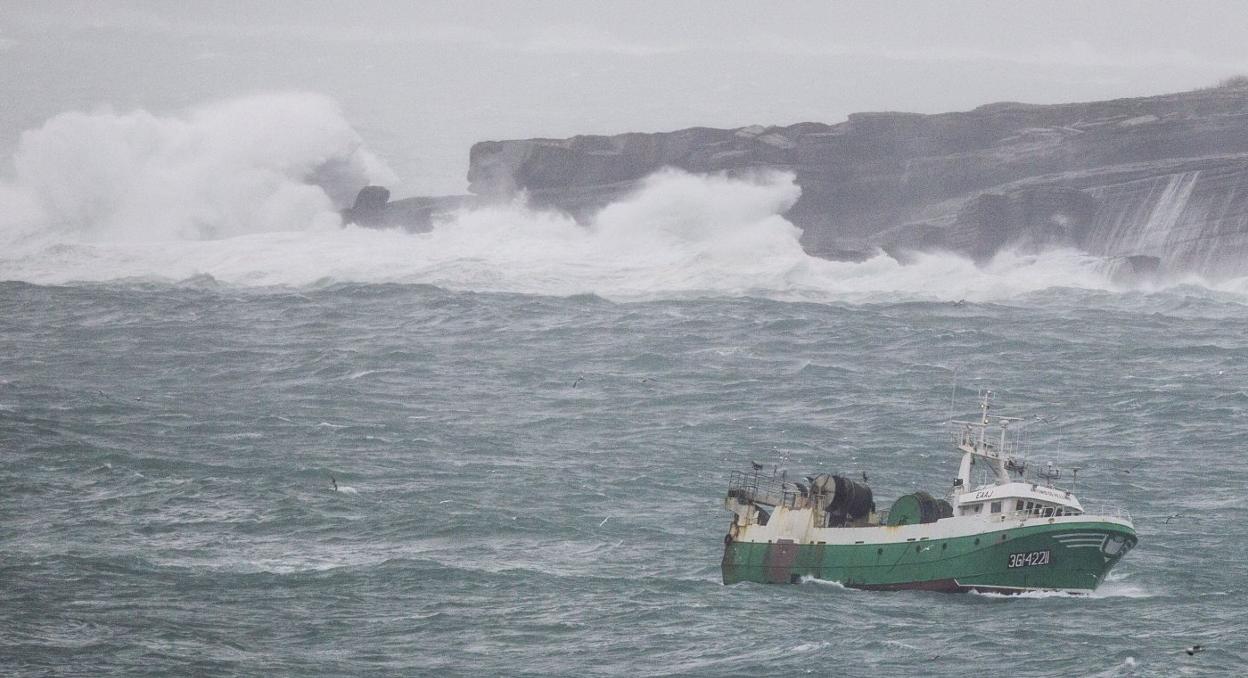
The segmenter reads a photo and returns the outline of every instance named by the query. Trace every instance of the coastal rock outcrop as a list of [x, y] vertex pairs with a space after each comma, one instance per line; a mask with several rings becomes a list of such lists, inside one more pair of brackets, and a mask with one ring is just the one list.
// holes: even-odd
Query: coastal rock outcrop
[[997, 103], [962, 112], [929, 115], [893, 112], [852, 114], [841, 124], [805, 123], [776, 127], [753, 126], [736, 129], [693, 128], [664, 133], [480, 142], [470, 149], [469, 198], [429, 199], [419, 209], [400, 200], [383, 209], [392, 223], [403, 210], [426, 220], [445, 205], [510, 200], [522, 190], [533, 205], [563, 210], [581, 219], [635, 189], [640, 179], [666, 166], [697, 173], [744, 172], [769, 167], [793, 172], [803, 194], [786, 216], [803, 230], [803, 245], [811, 254], [849, 259], [878, 248], [900, 255], [908, 251], [946, 249], [984, 260], [1005, 247], [1075, 246], [1102, 257], [1155, 261], [1164, 271], [1222, 277], [1248, 274], [1248, 86], [1238, 79], [1220, 87], [1162, 96], [1057, 105]]
[[398, 228], [413, 232], [426, 232], [432, 229], [435, 216], [479, 204], [479, 199], [474, 196], [450, 196], [416, 197], [393, 201], [389, 200], [390, 193], [388, 189], [378, 186], [365, 186], [358, 194], [353, 206], [341, 211], [342, 222], [370, 228]]

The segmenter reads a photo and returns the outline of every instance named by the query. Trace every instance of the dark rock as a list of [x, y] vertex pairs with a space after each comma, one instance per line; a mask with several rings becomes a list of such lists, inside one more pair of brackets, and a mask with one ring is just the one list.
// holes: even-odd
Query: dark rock
[[377, 186], [365, 186], [359, 193], [352, 208], [342, 211], [343, 222], [371, 228], [400, 228], [412, 232], [425, 232], [431, 230], [437, 217], [459, 209], [475, 205], [479, 200], [473, 196], [442, 196], [409, 198], [391, 202], [388, 189]]
[[1081, 190], [1058, 185], [1041, 185], [1012, 188], [1000, 193], [981, 193], [963, 206], [954, 224], [938, 242], [918, 242], [918, 247], [926, 249], [936, 245], [968, 254], [978, 261], [983, 261], [1007, 246], [1026, 249], [1039, 249], [1049, 246], [1078, 246], [1093, 219], [1096, 207], [1094, 198]]
[[343, 211], [343, 220], [347, 223], [354, 223], [365, 226], [378, 226], [384, 221], [386, 207], [390, 196], [390, 191], [383, 187], [370, 185], [361, 189], [357, 195], [352, 207]]
[[890, 252], [944, 248], [984, 260], [1004, 247], [1075, 246], [1106, 257], [1148, 256], [1168, 271], [1224, 276], [1248, 272], [1248, 87], [1230, 86], [1162, 96], [1065, 105], [991, 104], [966, 112], [925, 115], [906, 113], [856, 113], [840, 124], [802, 123], [785, 127], [695, 128], [665, 133], [481, 142], [470, 150], [469, 190], [482, 201], [508, 200], [523, 190], [535, 206], [562, 209], [582, 219], [636, 188], [640, 179], [666, 166], [694, 172], [741, 172], [763, 167], [793, 171], [803, 196], [786, 216], [804, 230], [803, 245], [814, 254]]
[[1107, 273], [1113, 282], [1120, 285], [1135, 286], [1142, 284], [1153, 284], [1160, 281], [1164, 272], [1160, 258], [1144, 255], [1135, 255], [1108, 260]]

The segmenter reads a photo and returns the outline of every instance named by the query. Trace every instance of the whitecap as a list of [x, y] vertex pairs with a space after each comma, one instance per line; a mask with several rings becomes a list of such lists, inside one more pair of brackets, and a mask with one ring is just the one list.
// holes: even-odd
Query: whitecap
[[[206, 280], [233, 286], [322, 286], [334, 282], [429, 284], [456, 290], [527, 293], [560, 296], [591, 295], [612, 300], [756, 295], [784, 300], [873, 302], [902, 300], [997, 301], [1057, 287], [1117, 291], [1104, 260], [1069, 248], [1035, 253], [1004, 251], [982, 265], [956, 254], [936, 252], [906, 255], [904, 263], [880, 251], [858, 262], [832, 261], [809, 255], [802, 246], [802, 231], [784, 216], [802, 194], [791, 172], [761, 171], [745, 176], [696, 175], [668, 168], [643, 179], [636, 190], [579, 223], [567, 214], [532, 207], [522, 200], [444, 214], [427, 234], [342, 226], [339, 212], [361, 186], [394, 178], [361, 141], [334, 101], [310, 93], [251, 96], [200, 107], [183, 116], [158, 116], [144, 111], [61, 114], [23, 136], [15, 157], [16, 176], [0, 185], [0, 264], [9, 279], [45, 284], [132, 279], [165, 281]], [[1218, 289], [1248, 296], [1248, 278], [1223, 283]]]

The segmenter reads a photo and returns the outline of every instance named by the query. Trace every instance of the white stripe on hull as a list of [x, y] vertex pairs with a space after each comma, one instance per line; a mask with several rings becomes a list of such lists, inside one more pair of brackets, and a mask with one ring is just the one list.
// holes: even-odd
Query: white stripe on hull
[[[847, 527], [813, 527], [813, 510], [776, 507], [767, 525], [750, 524], [741, 528], [735, 539], [742, 542], [764, 543], [787, 539], [799, 544], [813, 544], [822, 543], [830, 545], [887, 544], [967, 537], [988, 533], [1048, 525], [1068, 526], [1073, 529], [1087, 528], [1093, 523], [1106, 523], [1133, 530], [1132, 522], [1115, 516], [1081, 515], [1077, 516], [1013, 518], [1005, 521], [995, 514], [951, 517], [931, 523], [899, 526]], [[1058, 538], [1066, 537], [1104, 540], [1106, 532], [1081, 531], [1060, 534]]]

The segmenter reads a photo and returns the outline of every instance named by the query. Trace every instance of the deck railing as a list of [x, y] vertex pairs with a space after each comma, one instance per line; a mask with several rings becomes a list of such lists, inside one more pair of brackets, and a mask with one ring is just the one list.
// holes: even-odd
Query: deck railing
[[1066, 517], [1074, 515], [1079, 515], [1085, 517], [1092, 517], [1101, 516], [1117, 518], [1132, 522], [1132, 518], [1128, 510], [1117, 505], [1102, 504], [1091, 507], [1085, 507], [1082, 513], [1078, 514], [1067, 513], [1061, 516], [1036, 510], [1017, 510], [1004, 512], [996, 514], [990, 514], [990, 519], [1004, 521], [1040, 519], [1058, 517]]
[[963, 423], [955, 423], [950, 426], [950, 435], [955, 447], [967, 447], [979, 449], [986, 453], [995, 453], [1004, 459], [1013, 456], [1017, 453], [1019, 446], [1014, 440], [1006, 438], [1003, 445], [999, 434], [1000, 428], [996, 435], [989, 433], [983, 436], [981, 441], [979, 425], [967, 425]]
[[801, 494], [794, 483], [790, 482], [783, 476], [779, 476], [772, 473], [765, 475], [759, 472], [734, 471], [730, 474], [728, 496], [737, 498], [743, 501], [775, 506], [795, 507], [797, 501]]

